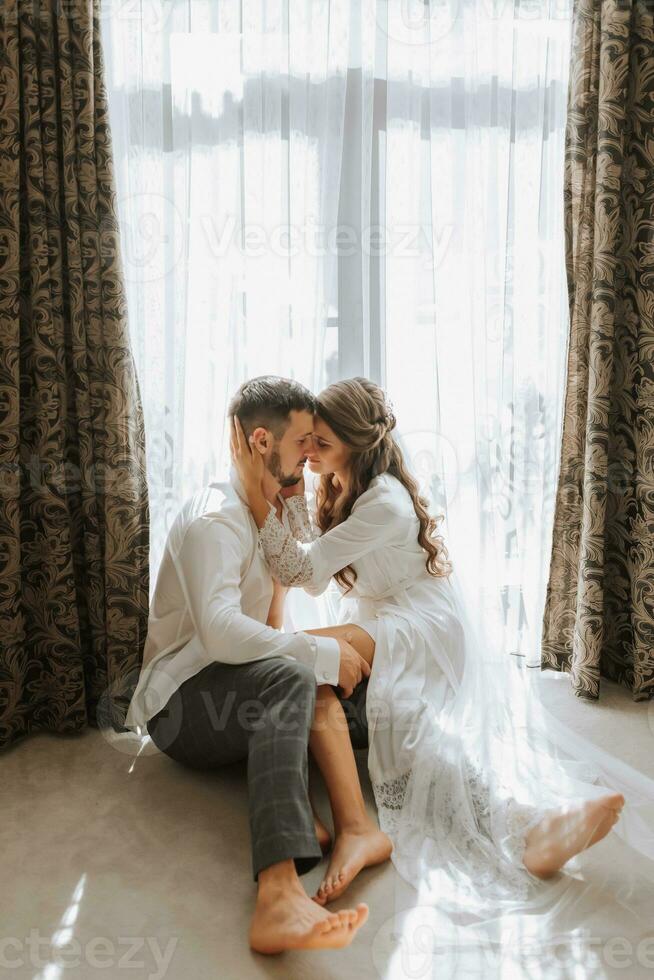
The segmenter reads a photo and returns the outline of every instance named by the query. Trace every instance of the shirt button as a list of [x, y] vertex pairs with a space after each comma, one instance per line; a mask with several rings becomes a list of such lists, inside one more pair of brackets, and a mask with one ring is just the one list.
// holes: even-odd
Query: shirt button
[[323, 671], [322, 674], [322, 679], [327, 680], [329, 679], [329, 673], [325, 671]]

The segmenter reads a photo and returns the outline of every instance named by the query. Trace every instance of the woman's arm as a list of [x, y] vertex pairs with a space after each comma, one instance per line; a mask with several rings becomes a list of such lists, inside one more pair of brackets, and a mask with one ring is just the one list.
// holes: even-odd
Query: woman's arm
[[276, 629], [281, 630], [283, 626], [284, 614], [284, 606], [285, 598], [288, 588], [282, 585], [274, 578], [273, 583], [274, 588], [266, 624]]
[[315, 596], [325, 590], [332, 576], [346, 566], [398, 538], [399, 534], [405, 536], [407, 525], [405, 517], [397, 512], [388, 501], [381, 501], [372, 496], [363, 504], [357, 507], [346, 520], [310, 543], [296, 541], [291, 533], [285, 529], [271, 509], [260, 527], [259, 538], [266, 560], [275, 577], [286, 586], [301, 586]]
[[320, 531], [312, 519], [307, 498], [302, 494], [294, 494], [285, 498], [291, 533], [296, 540], [308, 543], [320, 536]]

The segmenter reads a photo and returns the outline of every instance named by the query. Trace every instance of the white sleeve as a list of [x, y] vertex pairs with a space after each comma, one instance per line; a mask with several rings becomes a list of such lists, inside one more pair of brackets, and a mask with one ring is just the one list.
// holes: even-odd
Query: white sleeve
[[284, 633], [241, 613], [240, 570], [244, 549], [236, 529], [224, 521], [212, 517], [196, 519], [188, 528], [175, 562], [191, 617], [204, 648], [216, 661], [234, 664], [255, 661], [269, 657], [288, 655], [310, 666], [321, 683], [337, 684], [340, 659], [340, 647], [336, 639], [304, 633]]
[[332, 575], [364, 555], [401, 537], [403, 541], [407, 531], [407, 512], [385, 485], [378, 485], [368, 490], [355, 502], [351, 514], [345, 521], [308, 543], [298, 542], [281, 524], [272, 509], [259, 533], [259, 539], [267, 562], [275, 577], [285, 586], [301, 586], [312, 595], [318, 595], [326, 589]]

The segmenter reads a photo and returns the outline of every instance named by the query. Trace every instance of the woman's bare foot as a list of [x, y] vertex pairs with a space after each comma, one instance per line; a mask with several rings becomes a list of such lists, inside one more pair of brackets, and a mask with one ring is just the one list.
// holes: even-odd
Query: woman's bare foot
[[605, 837], [617, 821], [624, 803], [624, 796], [619, 793], [611, 793], [597, 799], [584, 802], [576, 806], [568, 806], [552, 809], [528, 834], [522, 862], [532, 874], [544, 879], [550, 878], [573, 856]]
[[359, 903], [355, 909], [347, 909], [332, 913], [317, 906], [302, 888], [297, 887], [264, 894], [259, 893], [249, 933], [250, 948], [260, 953], [273, 954], [292, 949], [342, 948], [349, 945], [358, 930], [368, 918], [369, 910], [365, 903]]
[[314, 809], [314, 825], [315, 831], [322, 853], [327, 854], [331, 847], [331, 836], [328, 829], [323, 823]]
[[345, 828], [336, 835], [334, 846], [327, 871], [313, 899], [318, 904], [323, 905], [339, 897], [354, 878], [364, 867], [379, 864], [389, 859], [393, 849], [391, 839], [368, 820], [362, 825]]

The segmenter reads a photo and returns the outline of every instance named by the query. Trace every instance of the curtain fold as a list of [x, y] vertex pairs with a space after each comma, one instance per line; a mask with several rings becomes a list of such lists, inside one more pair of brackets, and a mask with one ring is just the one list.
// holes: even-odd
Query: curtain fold
[[147, 626], [149, 582], [149, 509], [145, 459], [145, 433], [139, 386], [129, 342], [101, 41], [99, 0], [60, 5], [56, 0], [6, 0], [0, 13], [0, 242], [0, 518], [0, 746], [7, 746], [34, 731], [73, 732], [98, 723], [107, 690], [139, 667]]
[[654, 266], [654, 9], [640, 0], [578, 0], [574, 11], [565, 160], [566, 251], [570, 315], [567, 389], [551, 561], [543, 625], [542, 667], [570, 672], [572, 689], [579, 698], [598, 699], [602, 676], [628, 687], [635, 701], [651, 698], [654, 691]]

